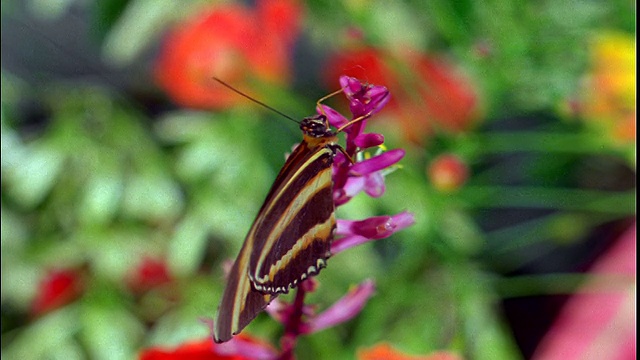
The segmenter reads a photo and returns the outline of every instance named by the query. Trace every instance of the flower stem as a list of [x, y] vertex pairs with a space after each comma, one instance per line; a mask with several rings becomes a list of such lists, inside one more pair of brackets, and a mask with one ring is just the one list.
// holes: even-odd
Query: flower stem
[[292, 310], [286, 322], [284, 333], [281, 339], [281, 344], [282, 352], [277, 359], [280, 360], [287, 360], [294, 359], [293, 355], [293, 351], [297, 342], [297, 339], [301, 332], [302, 319], [304, 304], [304, 300], [306, 292], [304, 288], [304, 284], [301, 284], [297, 289], [296, 295], [292, 306]]

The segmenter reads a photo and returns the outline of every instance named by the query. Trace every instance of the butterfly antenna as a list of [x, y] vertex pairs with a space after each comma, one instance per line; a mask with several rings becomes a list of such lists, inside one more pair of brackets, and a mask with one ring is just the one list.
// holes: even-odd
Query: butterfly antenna
[[296, 123], [300, 124], [301, 123], [297, 120], [272, 107], [246, 94], [235, 88], [217, 77], [213, 77], [213, 79], [229, 89], [242, 96], [280, 115]]

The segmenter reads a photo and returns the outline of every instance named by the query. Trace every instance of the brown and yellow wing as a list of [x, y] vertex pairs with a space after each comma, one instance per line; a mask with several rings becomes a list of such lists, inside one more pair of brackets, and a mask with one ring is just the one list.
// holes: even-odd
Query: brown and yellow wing
[[335, 227], [335, 221], [331, 173], [335, 150], [328, 141], [311, 145], [307, 141], [303, 141], [288, 158], [276, 179], [253, 225], [231, 270], [214, 325], [215, 342], [225, 342], [239, 332], [264, 309], [277, 294], [287, 292], [301, 281], [319, 272], [330, 255], [330, 245]]

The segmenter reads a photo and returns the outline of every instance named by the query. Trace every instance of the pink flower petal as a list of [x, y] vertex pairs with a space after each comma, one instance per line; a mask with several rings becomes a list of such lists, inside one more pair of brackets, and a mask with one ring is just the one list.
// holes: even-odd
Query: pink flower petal
[[324, 104], [320, 104], [320, 108], [315, 109], [319, 113], [317, 114], [325, 115], [330, 125], [336, 127], [340, 127], [348, 123], [350, 121], [341, 114], [332, 108]]
[[372, 197], [375, 198], [379, 197], [383, 195], [385, 191], [385, 187], [384, 176], [380, 172], [376, 172], [369, 175], [365, 177], [366, 180], [364, 189], [367, 194]]
[[365, 237], [357, 235], [350, 235], [352, 236], [347, 236], [334, 240], [331, 244], [331, 254], [334, 255], [352, 247], [354, 247], [372, 240]]
[[392, 216], [377, 216], [358, 221], [338, 220], [336, 233], [340, 235], [357, 235], [372, 239], [381, 239], [389, 236], [396, 232], [414, 224], [415, 223], [415, 219], [412, 213], [407, 212], [403, 212]]
[[[551, 329], [546, 335], [536, 350], [533, 359], [557, 360], [598, 359], [612, 359], [619, 360], [635, 358], [636, 330], [635, 316], [636, 308], [635, 284], [636, 268], [636, 223], [607, 251], [591, 269], [589, 273], [598, 275], [590, 280], [582, 287], [582, 292], [572, 296], [563, 308]], [[619, 289], [611, 288], [612, 278], [620, 281]], [[611, 277], [606, 284], [601, 283], [604, 276]]]
[[382, 86], [373, 86], [369, 91], [368, 95], [371, 99], [371, 103], [376, 105], [372, 108], [372, 113], [376, 113], [382, 109], [390, 100], [390, 94], [387, 88]]
[[336, 235], [344, 236], [334, 240], [331, 245], [331, 253], [334, 255], [347, 249], [369, 241], [385, 238], [393, 234], [414, 224], [415, 220], [414, 215], [408, 212], [403, 212], [392, 216], [382, 216], [374, 217], [359, 221], [355, 221], [338, 219], [337, 222]]
[[367, 116], [373, 115], [384, 107], [390, 98], [388, 89], [386, 87], [361, 83], [358, 79], [346, 76], [341, 76], [339, 80], [345, 94], [350, 102], [350, 109], [354, 117]]
[[359, 92], [360, 92], [362, 87], [362, 83], [357, 79], [352, 77], [346, 76], [340, 76], [339, 82], [344, 92], [347, 97], [351, 97], [355, 96]]
[[308, 327], [304, 333], [314, 333], [339, 324], [349, 320], [361, 312], [366, 303], [373, 294], [375, 290], [375, 283], [371, 280], [366, 280], [357, 287], [351, 290], [343, 297], [326, 310], [308, 322]]
[[357, 136], [354, 140], [354, 142], [360, 149], [364, 149], [372, 147], [378, 146], [384, 143], [384, 137], [382, 134], [374, 133], [368, 133], [366, 134], [361, 134]]
[[350, 177], [347, 182], [343, 188], [344, 192], [344, 196], [353, 197], [363, 190], [365, 189], [366, 179], [365, 177]]
[[279, 298], [276, 298], [270, 302], [265, 309], [265, 310], [272, 318], [279, 322], [283, 324], [287, 321], [290, 311], [289, 312], [290, 305]]
[[351, 168], [350, 173], [354, 175], [366, 175], [384, 169], [393, 165], [401, 160], [405, 155], [405, 151], [402, 149], [395, 149], [386, 152], [377, 156], [371, 158], [354, 164]]

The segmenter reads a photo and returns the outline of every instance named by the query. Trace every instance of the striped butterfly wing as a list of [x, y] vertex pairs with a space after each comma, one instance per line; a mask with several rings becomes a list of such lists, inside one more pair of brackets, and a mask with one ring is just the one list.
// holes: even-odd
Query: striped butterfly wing
[[325, 261], [330, 255], [330, 245], [335, 227], [335, 222], [332, 182], [332, 167], [334, 151], [330, 144], [320, 145], [305, 140], [291, 156], [296, 168], [283, 168], [288, 174], [278, 184], [278, 190], [264, 212], [265, 216], [255, 234], [255, 247], [262, 250], [251, 253], [249, 276], [257, 290], [271, 294], [286, 293], [307, 277], [317, 274], [325, 265]]
[[247, 247], [246, 241], [231, 271], [228, 280], [215, 321], [214, 328], [214, 340], [218, 343], [224, 342], [229, 340], [243, 329], [261, 311], [265, 308], [274, 297], [269, 294], [264, 294], [259, 292], [254, 289], [246, 274], [248, 269], [249, 253], [251, 246]]
[[305, 135], [304, 140], [291, 154], [277, 177], [253, 225], [231, 270], [214, 325], [214, 339], [217, 343], [226, 341], [239, 332], [265, 308], [278, 293], [286, 293], [300, 281], [318, 272], [330, 254], [329, 249], [335, 227], [334, 206], [332, 194], [331, 167], [335, 151], [333, 145], [335, 137], [311, 138]]

